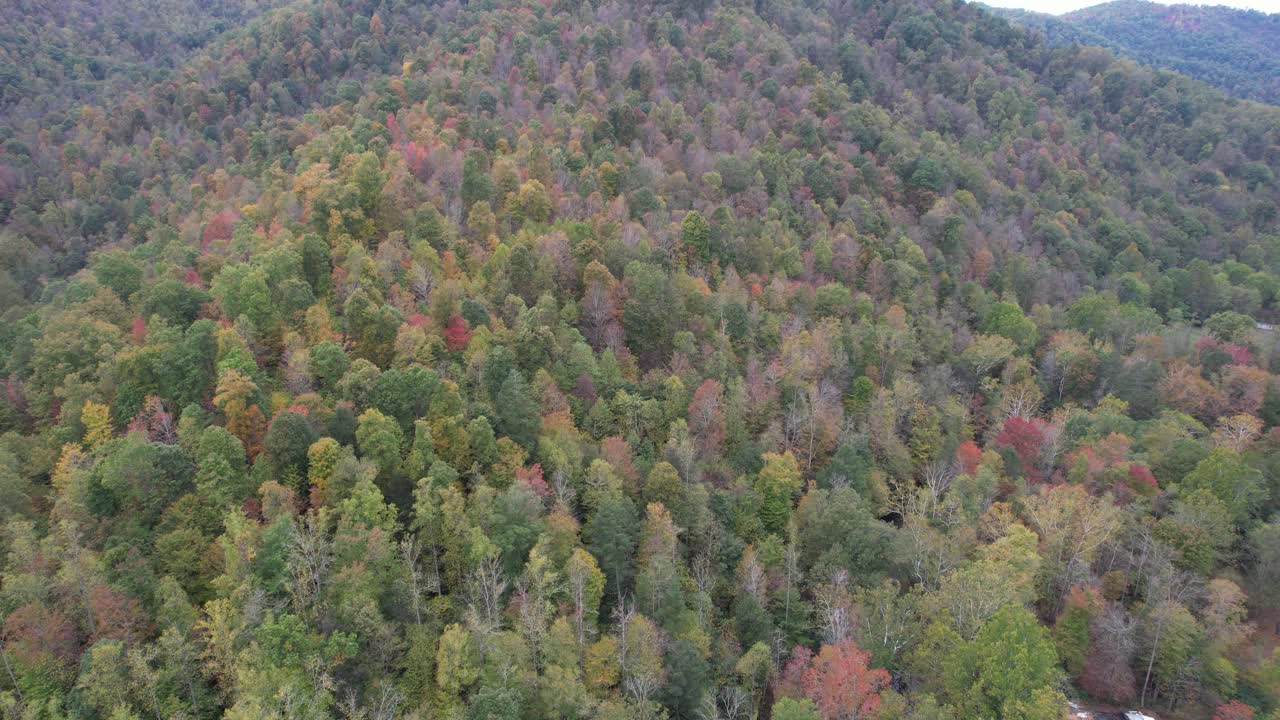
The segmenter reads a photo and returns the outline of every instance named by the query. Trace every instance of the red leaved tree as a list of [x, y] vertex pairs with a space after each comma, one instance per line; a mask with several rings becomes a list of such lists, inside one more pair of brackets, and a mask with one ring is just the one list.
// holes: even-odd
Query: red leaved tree
[[793, 650], [790, 657], [777, 680], [775, 691], [779, 696], [786, 697], [799, 698], [804, 696], [804, 677], [814, 653], [806, 646], [796, 645]]
[[1011, 449], [1019, 460], [1023, 472], [1029, 481], [1035, 482], [1041, 480], [1041, 474], [1037, 466], [1039, 457], [1045, 437], [1045, 422], [1037, 418], [1028, 419], [1018, 416], [1008, 418], [996, 439], [997, 446]]
[[147, 632], [147, 615], [137, 600], [105, 584], [97, 584], [89, 591], [88, 604], [94, 619], [94, 627], [90, 639], [90, 643], [105, 639], [113, 639], [128, 643], [135, 642]]
[[1214, 715], [1212, 720], [1253, 720], [1254, 716], [1254, 710], [1250, 707], [1238, 701], [1233, 701], [1226, 704], [1220, 705]]
[[955, 458], [959, 469], [962, 474], [973, 475], [977, 468], [981, 460], [981, 450], [974, 440], [967, 440], [958, 446], [955, 453]]
[[427, 150], [416, 142], [410, 141], [401, 148], [401, 152], [407, 166], [416, 179], [425, 182], [430, 176], [430, 167], [428, 163], [428, 157]]
[[720, 383], [712, 379], [708, 379], [697, 388], [688, 407], [689, 428], [698, 441], [698, 448], [703, 455], [713, 455], [719, 453], [725, 437], [725, 421], [723, 411], [723, 389]]
[[611, 466], [629, 492], [639, 493], [641, 478], [640, 473], [635, 464], [633, 450], [624, 438], [616, 436], [610, 436], [601, 441], [600, 450], [601, 458]]
[[546, 498], [552, 496], [552, 490], [546, 482], [543, 475], [541, 464], [535, 464], [531, 465], [533, 466], [517, 468], [515, 474], [515, 478], [517, 482], [525, 486], [541, 498]]
[[66, 663], [73, 662], [80, 655], [75, 625], [62, 613], [57, 610], [37, 604], [29, 604], [15, 610], [4, 620], [3, 637], [9, 650], [21, 663], [33, 665], [50, 658]]
[[471, 337], [471, 333], [465, 320], [458, 316], [453, 316], [450, 320], [444, 332], [445, 343], [450, 351], [457, 352], [464, 350], [469, 342]]
[[203, 230], [201, 240], [201, 248], [206, 249], [212, 242], [231, 240], [233, 226], [239, 215], [233, 209], [227, 209], [218, 213]]
[[814, 702], [824, 720], [861, 720], [871, 717], [879, 709], [881, 702], [881, 691], [892, 679], [885, 670], [868, 668], [869, 653], [862, 651], [853, 640], [838, 644], [824, 646], [803, 676], [803, 687], [806, 696]]
[[136, 317], [132, 323], [131, 338], [134, 344], [140, 345], [144, 344], [147, 336], [147, 328], [146, 321], [141, 317]]
[[1154, 494], [1159, 488], [1158, 484], [1151, 470], [1144, 465], [1134, 464], [1129, 467], [1130, 485], [1133, 490], [1139, 494], [1146, 495]]

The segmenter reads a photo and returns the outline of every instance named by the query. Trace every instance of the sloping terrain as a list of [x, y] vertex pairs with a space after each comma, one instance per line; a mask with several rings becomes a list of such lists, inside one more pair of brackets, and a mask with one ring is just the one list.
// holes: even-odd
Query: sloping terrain
[[[1097, 47], [1055, 46], [971, 4], [901, 0], [640, 2], [296, 0], [278, 7], [195, 3], [120, 25], [118, 11], [18, 15], [0, 49], [31, 60], [4, 92], [10, 119], [0, 130], [0, 710], [11, 718], [499, 718], [1060, 719], [1069, 695], [1178, 718], [1275, 717], [1280, 656], [1258, 655], [1247, 616], [1277, 605], [1280, 571], [1280, 346], [1263, 324], [1280, 318], [1280, 109], [1234, 99], [1181, 75], [1140, 66]], [[122, 63], [104, 73], [64, 53], [83, 41]], [[183, 28], [197, 39], [150, 46], [128, 27]]]
[[1234, 96], [1280, 105], [1280, 30], [1280, 15], [1209, 5], [1168, 5], [1140, 0], [1116, 0], [1058, 16], [1018, 10], [991, 9], [1016, 23], [1043, 32], [1050, 44], [1076, 43], [1108, 47], [1119, 54], [1151, 66], [1173, 70], [1206, 82]]

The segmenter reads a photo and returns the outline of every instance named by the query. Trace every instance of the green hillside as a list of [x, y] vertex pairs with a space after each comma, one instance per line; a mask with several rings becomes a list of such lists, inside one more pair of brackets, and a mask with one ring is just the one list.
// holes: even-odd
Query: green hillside
[[1018, 10], [991, 9], [1016, 23], [1043, 32], [1050, 44], [1076, 43], [1102, 46], [1145, 64], [1175, 71], [1206, 82], [1234, 96], [1280, 105], [1280, 15], [1208, 5], [1167, 5], [1141, 0], [1116, 0], [1058, 16]]

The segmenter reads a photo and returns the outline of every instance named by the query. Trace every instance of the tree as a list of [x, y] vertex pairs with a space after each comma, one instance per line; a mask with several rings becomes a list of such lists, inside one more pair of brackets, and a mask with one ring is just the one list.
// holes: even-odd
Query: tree
[[1001, 335], [994, 335], [978, 334], [962, 353], [962, 358], [972, 369], [974, 373], [980, 380], [993, 370], [998, 369], [1013, 356], [1017, 349], [1017, 345], [1010, 339]]
[[1280, 519], [1273, 518], [1271, 522], [1261, 524], [1250, 531], [1248, 538], [1248, 549], [1253, 561], [1251, 576], [1252, 586], [1258, 590], [1251, 590], [1251, 595], [1260, 602], [1273, 602], [1280, 597]]
[[255, 330], [262, 332], [273, 332], [280, 318], [279, 308], [272, 302], [271, 279], [264, 269], [241, 263], [225, 266], [214, 279], [210, 291], [228, 319], [236, 320], [243, 316], [249, 320]]
[[789, 451], [781, 455], [767, 452], [763, 457], [764, 466], [757, 475], [755, 482], [755, 489], [760, 498], [760, 517], [765, 530], [780, 534], [784, 532], [790, 517], [793, 500], [802, 487], [798, 462]]
[[1215, 445], [1238, 454], [1244, 452], [1260, 434], [1263, 427], [1262, 421], [1255, 417], [1245, 414], [1238, 414], [1233, 416], [1220, 418], [1217, 426], [1214, 430], [1212, 438]]
[[238, 439], [223, 427], [211, 426], [202, 431], [196, 450], [196, 464], [195, 485], [202, 495], [220, 506], [226, 503], [243, 499], [253, 489], [249, 487], [244, 446]]
[[1145, 705], [1147, 696], [1165, 695], [1174, 703], [1178, 700], [1180, 681], [1186, 678], [1185, 672], [1190, 663], [1199, 661], [1197, 650], [1201, 643], [1201, 628], [1189, 611], [1175, 600], [1161, 597], [1146, 608], [1143, 630], [1140, 636], [1144, 646], [1145, 670], [1141, 685], [1140, 701]]
[[473, 697], [467, 709], [466, 716], [467, 720], [519, 720], [522, 716], [522, 707], [520, 695], [513, 688], [489, 687], [482, 687]]
[[1005, 607], [1021, 607], [1032, 601], [1036, 594], [1035, 582], [1041, 563], [1035, 534], [1019, 523], [1008, 527], [1007, 534], [980, 550], [975, 560], [944, 577], [938, 593], [928, 601], [946, 610], [954, 627], [966, 638], [978, 632]]
[[1090, 648], [1079, 679], [1081, 687], [1095, 697], [1119, 704], [1126, 704], [1136, 699], [1136, 680], [1133, 673], [1132, 664], [1135, 649], [1134, 624], [1128, 613], [1121, 607], [1113, 604], [1106, 607], [1092, 619], [1090, 630]]
[[210, 301], [211, 297], [205, 290], [171, 278], [167, 278], [159, 281], [147, 289], [140, 309], [141, 317], [150, 318], [157, 314], [170, 324], [181, 327], [187, 326], [195, 320], [204, 304]]
[[308, 450], [316, 439], [316, 434], [307, 419], [297, 412], [287, 410], [277, 415], [271, 422], [265, 435], [263, 443], [264, 450], [279, 473], [294, 472], [300, 481], [306, 477], [308, 458]]
[[996, 445], [1011, 450], [1018, 463], [1019, 468], [1029, 481], [1037, 482], [1043, 478], [1040, 468], [1040, 455], [1046, 435], [1046, 423], [1038, 418], [1027, 419], [1016, 415], [1008, 418], [996, 438]]
[[798, 531], [801, 569], [810, 577], [832, 577], [835, 572], [842, 571], [858, 582], [875, 582], [887, 566], [892, 532], [889, 526], [877, 519], [865, 499], [850, 487], [811, 490], [800, 500], [794, 521]]
[[474, 203], [490, 199], [493, 192], [493, 183], [488, 173], [489, 159], [486, 153], [478, 147], [468, 152], [464, 161], [462, 181], [460, 189], [464, 208], [469, 210]]
[[723, 412], [723, 388], [719, 382], [708, 378], [695, 391], [688, 407], [689, 428], [698, 441], [699, 450], [704, 457], [711, 458], [719, 455], [725, 434], [725, 420]]
[[696, 211], [690, 211], [684, 216], [681, 226], [681, 238], [687, 253], [703, 262], [708, 262], [711, 256], [710, 247], [710, 226], [704, 217]]
[[603, 594], [606, 579], [592, 554], [581, 548], [576, 548], [565, 566], [565, 574], [568, 595], [573, 605], [572, 615], [579, 656], [585, 651], [587, 639], [595, 632], [599, 607]]
[[371, 217], [378, 212], [378, 206], [383, 190], [383, 184], [388, 180], [384, 176], [378, 156], [369, 152], [362, 152], [357, 156], [356, 163], [351, 166], [351, 178], [356, 187], [356, 192], [361, 208], [365, 210], [365, 214]]
[[837, 449], [826, 466], [817, 473], [818, 486], [827, 489], [837, 486], [847, 486], [854, 490], [861, 496], [867, 498], [874, 497], [872, 477], [874, 469], [874, 463], [869, 445], [864, 438], [843, 442]]
[[1254, 328], [1254, 320], [1247, 315], [1232, 311], [1215, 313], [1205, 321], [1204, 326], [1213, 336], [1222, 342], [1231, 343], [1242, 343], [1247, 342]]
[[502, 382], [495, 399], [496, 430], [527, 448], [531, 448], [536, 439], [541, 423], [537, 406], [532, 398], [526, 381], [519, 371], [513, 368]]
[[112, 438], [113, 433], [108, 406], [90, 401], [86, 401], [81, 412], [81, 420], [85, 427], [84, 444], [91, 450], [96, 448]]
[[435, 372], [418, 365], [414, 365], [403, 370], [392, 368], [378, 375], [369, 391], [369, 403], [387, 415], [395, 419], [406, 433], [412, 429], [416, 420], [429, 414], [432, 401], [441, 386], [439, 379]]
[[1228, 508], [1208, 489], [1201, 488], [1175, 501], [1173, 512], [1157, 521], [1154, 535], [1180, 553], [1179, 567], [1208, 576], [1216, 567], [1221, 557], [1238, 539], [1232, 516]]
[[479, 674], [470, 633], [460, 625], [452, 624], [445, 628], [440, 637], [438, 654], [436, 662], [437, 671], [436, 683], [446, 703], [451, 704], [459, 700], [462, 692], [478, 680]]
[[871, 665], [895, 672], [901, 667], [904, 653], [920, 638], [923, 627], [919, 597], [913, 593], [901, 593], [898, 581], [886, 580], [879, 585], [856, 590], [854, 598], [857, 606], [858, 623], [855, 632], [861, 646], [866, 647], [871, 655]]
[[710, 682], [710, 670], [699, 649], [687, 640], [677, 640], [666, 653], [665, 662], [668, 678], [663, 694], [663, 702], [672, 712], [674, 717], [693, 717], [701, 704]]
[[821, 716], [816, 705], [810, 699], [781, 698], [772, 706], [772, 717], [776, 720], [820, 720]]
[[[1012, 720], [1016, 718], [1059, 718], [1067, 702], [1055, 689], [1060, 673], [1056, 651], [1048, 633], [1025, 608], [1006, 605], [988, 620], [973, 640], [950, 657], [943, 668], [951, 692], [973, 712], [982, 716]], [[1046, 704], [1049, 714], [1043, 711]], [[1047, 691], [1049, 696], [1039, 696]]]
[[1266, 493], [1261, 473], [1247, 464], [1237, 453], [1225, 448], [1217, 448], [1199, 463], [1177, 486], [1178, 495], [1188, 496], [1199, 489], [1205, 489], [1212, 493], [1227, 507], [1237, 527], [1245, 527], [1261, 505]]
[[632, 351], [652, 364], [668, 356], [675, 322], [672, 311], [674, 307], [672, 292], [667, 276], [656, 266], [638, 261], [629, 263], [626, 267], [624, 278], [627, 288], [627, 299], [623, 309], [623, 325], [626, 331], [628, 345]]
[[309, 368], [313, 378], [321, 388], [332, 389], [347, 371], [350, 365], [349, 359], [344, 349], [338, 343], [331, 341], [323, 341], [310, 349], [310, 361]]
[[347, 299], [343, 307], [343, 315], [347, 324], [348, 333], [354, 344], [356, 355], [371, 362], [378, 367], [387, 367], [394, 354], [394, 345], [398, 329], [403, 320], [402, 314], [396, 309], [388, 305], [377, 306], [365, 290], [361, 288], [354, 291]]
[[890, 676], [885, 670], [868, 668], [869, 653], [864, 652], [851, 640], [835, 645], [824, 645], [804, 674], [802, 682], [806, 697], [813, 701], [824, 720], [860, 720], [874, 717], [881, 703], [880, 692], [889, 684]]
[[620, 619], [618, 650], [620, 654], [620, 666], [623, 686], [628, 696], [645, 713], [652, 713], [653, 709], [648, 707], [666, 677], [661, 639], [658, 629], [650, 619], [632, 610]]
[[379, 472], [385, 475], [392, 472], [399, 466], [404, 439], [403, 433], [397, 423], [392, 419], [375, 409], [369, 409], [360, 415], [356, 432], [356, 439], [361, 453], [373, 461], [379, 467]]
[[461, 317], [457, 316], [453, 316], [450, 320], [444, 332], [445, 342], [449, 350], [453, 352], [460, 352], [465, 349], [471, 338], [471, 332], [468, 327], [466, 321]]
[[[136, 719], [140, 716], [133, 714], [129, 699], [131, 682], [142, 681], [143, 689], [149, 690], [152, 698], [156, 697], [156, 689], [150, 681], [153, 674], [144, 662], [139, 662], [142, 656], [137, 651], [127, 661], [123, 645], [117, 642], [96, 643], [86, 654], [87, 662], [83, 664], [77, 686], [92, 707], [96, 709], [103, 717]], [[129, 670], [134, 670], [132, 679]], [[153, 707], [158, 703], [153, 700]]]
[[250, 460], [254, 460], [262, 450], [262, 444], [266, 429], [265, 419], [256, 399], [260, 394], [256, 384], [246, 375], [239, 370], [232, 369], [223, 372], [219, 380], [213, 403], [223, 414], [226, 419], [225, 427], [241, 441]]
[[114, 291], [121, 299], [127, 300], [142, 287], [143, 270], [125, 251], [116, 249], [104, 252], [98, 255], [93, 264], [93, 273], [98, 282]]
[[94, 478], [107, 493], [106, 501], [96, 509], [102, 514], [108, 516], [128, 508], [127, 521], [153, 523], [171, 503], [190, 489], [195, 469], [189, 458], [179, 447], [147, 442], [139, 433], [109, 441], [101, 450], [101, 458], [93, 470]]
[[678, 531], [669, 512], [661, 503], [650, 503], [646, 509], [646, 516], [638, 552], [638, 571], [636, 581], [636, 595], [640, 609], [666, 627], [673, 627], [685, 609], [681, 588], [678, 561]]
[[647, 503], [658, 503], [671, 510], [672, 514], [677, 517], [685, 515], [684, 498], [684, 488], [679, 474], [675, 467], [664, 460], [654, 465], [647, 478], [642, 493], [643, 500]]
[[1121, 514], [1108, 498], [1095, 498], [1079, 485], [1057, 485], [1027, 498], [1025, 512], [1031, 527], [1040, 535], [1039, 554], [1042, 559], [1040, 570], [1040, 585], [1042, 597], [1054, 600], [1058, 607], [1070, 587], [1086, 579], [1100, 548], [1105, 547], [1121, 529]]
[[534, 179], [522, 183], [518, 192], [518, 199], [520, 210], [524, 218], [536, 223], [547, 222], [551, 217], [554, 207], [547, 189], [539, 180]]
[[610, 493], [589, 516], [583, 528], [583, 536], [592, 555], [598, 559], [601, 568], [609, 579], [609, 585], [613, 590], [616, 598], [621, 598], [625, 588], [629, 587], [632, 570], [633, 552], [638, 540], [639, 528], [639, 516], [634, 504], [630, 499], [620, 493]]
[[3, 631], [6, 646], [16, 659], [28, 666], [35, 666], [46, 660], [68, 663], [73, 662], [78, 655], [78, 643], [74, 623], [58, 610], [35, 604], [28, 604], [16, 609], [5, 617]]
[[1029, 352], [1036, 344], [1038, 337], [1038, 332], [1034, 322], [1025, 316], [1018, 305], [1008, 302], [999, 302], [992, 306], [985, 318], [983, 324], [983, 332], [1004, 337], [1015, 343], [1022, 352]]
[[1254, 709], [1238, 701], [1233, 701], [1219, 706], [1213, 716], [1213, 720], [1253, 720], [1254, 716]]

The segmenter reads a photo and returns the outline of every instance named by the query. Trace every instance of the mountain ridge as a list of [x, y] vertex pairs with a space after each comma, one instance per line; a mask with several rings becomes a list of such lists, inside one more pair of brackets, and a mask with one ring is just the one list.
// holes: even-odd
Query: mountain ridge
[[1163, 4], [1144, 0], [1115, 0], [1055, 16], [1028, 11], [989, 7], [991, 11], [1044, 33], [1051, 43], [1075, 43], [1100, 45], [1143, 63], [1176, 71], [1207, 82], [1236, 96], [1274, 104], [1280, 103], [1280, 62], [1274, 50], [1280, 46], [1280, 15], [1213, 5]]

